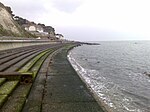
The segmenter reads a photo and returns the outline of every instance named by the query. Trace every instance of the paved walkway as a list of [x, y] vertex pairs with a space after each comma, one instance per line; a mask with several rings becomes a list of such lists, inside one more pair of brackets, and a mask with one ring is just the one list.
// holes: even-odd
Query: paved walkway
[[[85, 85], [81, 80], [67, 60], [67, 49], [65, 49], [60, 52], [56, 54], [53, 58], [51, 63], [48, 62], [49, 56], [45, 62], [42, 68], [44, 68], [39, 71], [39, 74], [35, 81], [35, 82], [32, 88], [27, 102], [24, 107], [23, 112], [103, 112], [103, 111], [91, 94], [90, 92]], [[49, 67], [47, 69], [46, 65], [47, 66]]]

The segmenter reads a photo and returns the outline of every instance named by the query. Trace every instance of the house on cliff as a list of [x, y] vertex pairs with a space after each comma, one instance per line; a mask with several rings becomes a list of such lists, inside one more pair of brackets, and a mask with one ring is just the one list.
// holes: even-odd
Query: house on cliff
[[54, 28], [50, 26], [46, 26], [43, 24], [36, 24], [32, 22], [32, 23], [22, 25], [23, 28], [27, 31], [33, 34], [33, 35], [37, 35], [35, 36], [42, 38], [47, 38], [51, 40], [63, 40], [64, 38], [65, 37], [61, 34], [55, 34], [55, 29]]
[[27, 31], [33, 34], [34, 35], [36, 35], [38, 37], [46, 38], [50, 37], [49, 32], [47, 32], [46, 33], [45, 28], [44, 28], [40, 25], [31, 23], [29, 24], [25, 24], [21, 26]]
[[64, 38], [65, 37], [61, 34], [55, 34], [56, 38], [60, 38], [58, 39], [63, 40]]
[[50, 37], [55, 37], [55, 29], [53, 27], [49, 26], [44, 26], [44, 32], [47, 32], [48, 33]]
[[30, 25], [29, 24], [25, 24], [21, 26], [27, 31], [32, 31], [30, 32], [35, 31], [36, 33], [36, 31], [40, 33], [44, 32], [44, 30], [42, 26], [34, 24]]

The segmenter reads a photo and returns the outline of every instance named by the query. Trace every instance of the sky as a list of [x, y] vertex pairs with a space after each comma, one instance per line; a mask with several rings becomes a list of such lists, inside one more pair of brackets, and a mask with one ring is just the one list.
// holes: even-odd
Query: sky
[[20, 16], [34, 22], [39, 23], [43, 23], [49, 26], [49, 25], [54, 27], [57, 33], [62, 33], [66, 39], [72, 40], [87, 41], [102, 41], [125, 40], [150, 40], [150, 0], [0, 0], [2, 3], [11, 7], [15, 15]]

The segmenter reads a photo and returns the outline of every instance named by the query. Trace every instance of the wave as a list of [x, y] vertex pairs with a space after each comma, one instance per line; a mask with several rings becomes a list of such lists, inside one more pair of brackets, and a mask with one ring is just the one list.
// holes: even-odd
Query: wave
[[68, 59], [72, 65], [73, 67], [79, 75], [85, 82], [87, 85], [97, 97], [95, 98], [99, 98], [97, 100], [104, 103], [109, 110], [111, 110], [111, 112], [148, 112], [146, 111], [141, 109], [141, 107], [135, 103], [134, 102], [132, 98], [132, 97], [126, 95], [124, 91], [127, 91], [124, 88], [120, 87], [116, 84], [112, 82], [102, 75], [99, 71], [95, 70], [92, 70], [84, 68], [74, 59], [72, 55], [72, 50], [68, 55]]

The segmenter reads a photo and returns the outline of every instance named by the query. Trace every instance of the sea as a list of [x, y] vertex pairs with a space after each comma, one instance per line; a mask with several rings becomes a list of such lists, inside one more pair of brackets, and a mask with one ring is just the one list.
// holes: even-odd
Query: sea
[[86, 84], [97, 97], [97, 100], [104, 103], [106, 109], [110, 110], [112, 112], [150, 112], [150, 77], [145, 74], [150, 74], [150, 41], [106, 41], [104, 42], [96, 42], [100, 44], [101, 45], [83, 45], [75, 48], [69, 52], [68, 57], [69, 60], [73, 67], [77, 72], [81, 78], [82, 79], [84, 80]]

